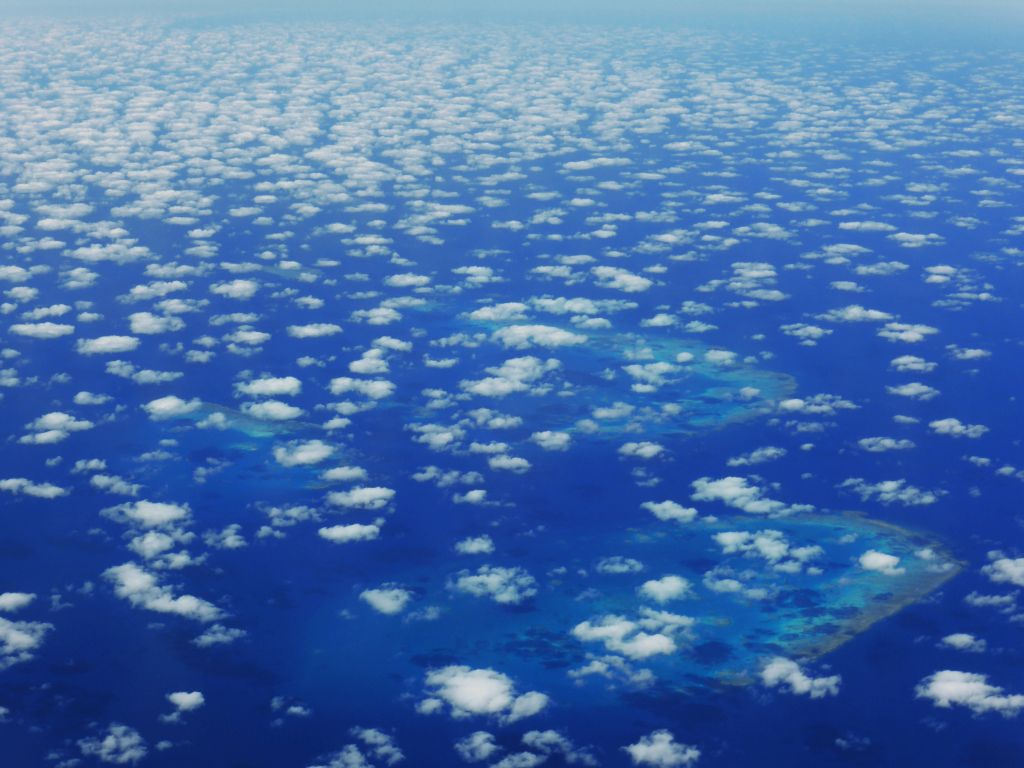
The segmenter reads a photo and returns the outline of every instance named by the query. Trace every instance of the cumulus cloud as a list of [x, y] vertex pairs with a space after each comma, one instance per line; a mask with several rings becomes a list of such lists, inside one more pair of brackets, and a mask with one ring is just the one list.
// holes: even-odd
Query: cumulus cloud
[[667, 575], [660, 578], [646, 581], [639, 587], [638, 591], [641, 596], [659, 603], [663, 603], [684, 598], [691, 596], [693, 592], [691, 583], [686, 579], [677, 575]]
[[[880, 481], [876, 483], [870, 483], [861, 478], [848, 478], [841, 483], [839, 487], [852, 490], [860, 496], [863, 501], [874, 500], [886, 505], [897, 502], [903, 506], [920, 506], [934, 504], [944, 492], [941, 491], [926, 491], [909, 484], [904, 479]], [[897, 449], [900, 445], [896, 440], [889, 445], [883, 448], [877, 443], [871, 443], [868, 450], [888, 450]]]
[[965, 437], [975, 439], [979, 438], [989, 431], [988, 427], [978, 424], [966, 424], [955, 418], [950, 417], [931, 421], [928, 426], [937, 434], [955, 437]]
[[131, 562], [106, 569], [104, 576], [113, 586], [116, 595], [129, 601], [133, 606], [160, 613], [172, 614], [202, 622], [212, 622], [222, 617], [223, 613], [218, 607], [203, 599], [187, 594], [175, 596], [171, 588], [160, 584], [157, 576]]
[[147, 312], [140, 312], [129, 315], [130, 327], [132, 334], [155, 335], [183, 329], [185, 324], [179, 317], [166, 315], [160, 316]]
[[631, 758], [633, 764], [639, 766], [650, 766], [654, 768], [676, 768], [695, 765], [702, 754], [698, 748], [677, 742], [674, 736], [669, 730], [661, 729], [641, 737], [638, 741], [623, 748]]
[[515, 605], [524, 602], [537, 594], [537, 582], [527, 571], [519, 567], [502, 567], [483, 565], [474, 572], [462, 570], [449, 581], [449, 588], [478, 597], [487, 597], [500, 604]]
[[455, 547], [455, 551], [460, 554], [468, 555], [483, 554], [491, 554], [495, 549], [493, 541], [490, 536], [484, 534], [480, 536], [466, 538], [456, 543]]
[[900, 558], [894, 555], [874, 550], [868, 550], [861, 555], [858, 560], [861, 567], [865, 570], [881, 573], [887, 576], [896, 576], [905, 573], [905, 569], [899, 566]]
[[947, 635], [942, 638], [940, 642], [943, 647], [966, 652], [975, 653], [981, 653], [986, 650], [987, 644], [985, 640], [978, 638], [971, 634], [959, 632]]
[[302, 325], [289, 325], [287, 328], [287, 333], [291, 338], [301, 339], [318, 338], [336, 335], [344, 331], [339, 325], [331, 323], [311, 323]]
[[210, 292], [223, 297], [239, 300], [246, 300], [252, 298], [255, 294], [259, 287], [258, 283], [253, 280], [247, 279], [235, 279], [230, 281], [215, 284], [210, 287]]
[[653, 280], [640, 276], [621, 268], [608, 266], [595, 266], [591, 271], [600, 287], [618, 290], [629, 293], [633, 293], [647, 291], [653, 284]]
[[559, 432], [547, 430], [535, 432], [530, 436], [531, 441], [545, 450], [552, 451], [563, 451], [569, 448], [571, 441], [571, 435], [566, 432]]
[[9, 331], [15, 335], [38, 339], [52, 339], [73, 334], [75, 330], [75, 326], [67, 324], [60, 324], [47, 321], [46, 322], [30, 323], [19, 323], [13, 324], [9, 327]]
[[103, 762], [118, 765], [135, 765], [148, 755], [148, 749], [145, 741], [138, 731], [128, 726], [117, 723], [111, 723], [103, 734], [82, 739], [77, 742], [82, 754], [87, 757], [92, 756]]
[[236, 391], [241, 394], [256, 397], [277, 397], [287, 395], [296, 395], [301, 392], [302, 384], [300, 380], [293, 376], [283, 377], [263, 377], [244, 382], [240, 382], [235, 385]]
[[915, 443], [908, 439], [899, 439], [888, 437], [869, 437], [858, 440], [858, 446], [865, 451], [877, 453], [898, 450], [908, 450], [915, 448]]
[[699, 501], [719, 501], [729, 506], [751, 514], [778, 515], [812, 511], [814, 506], [806, 504], [787, 505], [783, 502], [766, 497], [762, 489], [750, 483], [747, 478], [730, 476], [718, 479], [703, 477], [691, 483], [694, 490], [692, 498]]
[[241, 406], [241, 411], [252, 418], [270, 421], [282, 421], [293, 420], [303, 415], [303, 409], [277, 400], [265, 400], [265, 401], [245, 403]]
[[485, 716], [496, 717], [501, 723], [512, 723], [539, 713], [548, 705], [549, 699], [545, 694], [533, 691], [518, 695], [512, 678], [488, 667], [476, 669], [461, 665], [451, 665], [430, 671], [425, 677], [429, 696], [419, 704], [418, 711], [427, 714], [439, 711], [447, 705], [451, 716], [460, 719], [475, 716]]
[[992, 582], [1010, 584], [1024, 588], [1024, 557], [1018, 558], [1010, 558], [1005, 556], [1000, 552], [989, 552], [990, 562], [982, 568], [982, 571]]
[[585, 343], [588, 337], [584, 335], [564, 330], [553, 326], [535, 324], [533, 325], [513, 325], [502, 328], [494, 332], [491, 338], [500, 343], [506, 348], [519, 349], [526, 349], [532, 346], [539, 346], [548, 348], [579, 345]]
[[158, 420], [179, 418], [195, 412], [202, 406], [201, 401], [195, 398], [187, 401], [173, 395], [169, 395], [148, 402], [142, 406], [151, 419]]
[[662, 454], [665, 450], [664, 446], [656, 442], [650, 441], [631, 441], [621, 445], [618, 451], [619, 455], [631, 458], [648, 459], [652, 459]]
[[[371, 768], [375, 764], [393, 766], [403, 761], [405, 756], [391, 735], [379, 729], [355, 727], [348, 732], [359, 742], [346, 745], [339, 751], [326, 758], [328, 762], [308, 767], [310, 768]], [[300, 705], [293, 705], [288, 709], [294, 709]], [[308, 713], [307, 709], [301, 708], [302, 712]]]
[[0, 480], [0, 491], [47, 499], [53, 499], [69, 494], [68, 489], [49, 483], [39, 483], [23, 478], [6, 478]]
[[156, 528], [171, 527], [185, 522], [190, 518], [191, 512], [189, 505], [143, 500], [113, 506], [102, 511], [103, 515], [119, 522], [139, 526], [145, 528]]
[[807, 674], [797, 662], [783, 657], [776, 657], [769, 660], [761, 669], [761, 681], [767, 687], [774, 688], [779, 687], [790, 693], [798, 695], [806, 695], [814, 699], [837, 695], [839, 691], [840, 676], [813, 677]]
[[476, 731], [455, 743], [455, 749], [460, 758], [466, 762], [474, 763], [486, 761], [501, 751], [501, 747], [496, 744], [492, 733], [484, 731]]
[[1024, 707], [1024, 694], [1006, 694], [1002, 688], [988, 683], [988, 675], [950, 670], [941, 670], [930, 675], [920, 682], [915, 690], [917, 697], [931, 700], [934, 705], [941, 708], [964, 707], [979, 715], [990, 713], [997, 713], [1007, 718], [1017, 716]]
[[347, 543], [357, 541], [369, 541], [379, 538], [381, 525], [378, 521], [372, 524], [360, 524], [356, 523], [318, 528], [318, 536], [334, 543]]
[[331, 380], [329, 387], [332, 394], [337, 395], [356, 392], [374, 400], [386, 398], [394, 392], [395, 386], [392, 382], [382, 379], [357, 379], [350, 377], [338, 377]]
[[334, 454], [336, 448], [320, 440], [310, 440], [308, 441], [293, 441], [283, 445], [274, 446], [273, 453], [275, 460], [282, 466], [289, 467], [314, 465], [324, 461]]
[[[53, 625], [48, 623], [31, 621], [13, 621], [4, 617], [0, 616], [0, 670], [31, 660], [42, 645], [47, 633], [54, 629]], [[18, 601], [8, 597], [8, 604], [13, 604]], [[8, 608], [5, 610], [18, 610], [18, 608]], [[28, 604], [23, 602], [20, 607]]]
[[641, 507], [652, 514], [658, 519], [664, 521], [673, 521], [681, 523], [688, 523], [693, 521], [698, 516], [698, 512], [695, 508], [686, 507], [672, 500], [666, 500], [658, 502], [648, 501], [643, 503]]
[[642, 660], [654, 656], [675, 653], [679, 648], [679, 641], [689, 639], [696, 621], [691, 617], [644, 607], [640, 609], [638, 617], [634, 619], [611, 614], [577, 624], [572, 631], [572, 635], [582, 642], [599, 642], [610, 652], [620, 654], [632, 660]]
[[79, 339], [76, 345], [77, 351], [81, 354], [86, 355], [109, 354], [117, 354], [135, 350], [139, 345], [139, 339], [131, 336], [117, 335], [108, 335], [89, 339]]
[[785, 456], [788, 452], [783, 448], [772, 446], [765, 446], [739, 456], [731, 458], [727, 461], [727, 465], [731, 467], [754, 465], [776, 460]]
[[189, 712], [199, 709], [205, 705], [205, 697], [203, 693], [199, 691], [176, 691], [166, 695], [166, 699], [174, 706], [175, 711], [168, 715], [161, 716], [162, 721], [171, 723], [180, 722], [183, 714]]
[[328, 494], [328, 502], [333, 505], [351, 509], [369, 509], [374, 510], [383, 508], [392, 501], [396, 492], [391, 488], [371, 486], [358, 486], [346, 491], [336, 491]]
[[9, 592], [0, 593], [0, 612], [16, 612], [28, 606], [36, 599], [35, 593]]
[[459, 383], [461, 388], [471, 394], [488, 397], [504, 397], [511, 394], [531, 390], [544, 375], [561, 367], [560, 361], [552, 359], [544, 360], [530, 356], [507, 359], [501, 366], [491, 367], [486, 369], [490, 376], [476, 380], [464, 380]]
[[386, 615], [393, 615], [401, 613], [412, 599], [413, 593], [406, 589], [392, 585], [385, 585], [379, 588], [363, 590], [360, 594], [360, 598], [376, 611]]

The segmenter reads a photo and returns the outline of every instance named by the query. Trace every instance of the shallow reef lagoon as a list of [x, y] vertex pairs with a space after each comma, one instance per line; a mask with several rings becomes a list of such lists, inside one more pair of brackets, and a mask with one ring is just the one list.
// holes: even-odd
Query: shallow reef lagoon
[[0, 24], [0, 341], [3, 429], [0, 467], [0, 764], [17, 768], [117, 765], [336, 768], [367, 766], [1024, 766], [1024, 707], [1021, 404], [1024, 274], [1024, 54], [1005, 46], [872, 43], [704, 28], [538, 24], [34, 19]]

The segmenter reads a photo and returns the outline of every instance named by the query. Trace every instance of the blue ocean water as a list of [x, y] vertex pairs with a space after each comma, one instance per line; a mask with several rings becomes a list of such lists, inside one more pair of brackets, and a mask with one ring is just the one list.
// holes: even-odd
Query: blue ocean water
[[687, 28], [316, 23], [209, 24], [149, 20], [5, 22], [2, 179], [4, 523], [0, 564], [0, 738], [6, 765], [300, 766], [771, 765], [1015, 765], [1024, 762], [1021, 632], [1020, 433], [1021, 55], [1014, 50], [889, 48]]

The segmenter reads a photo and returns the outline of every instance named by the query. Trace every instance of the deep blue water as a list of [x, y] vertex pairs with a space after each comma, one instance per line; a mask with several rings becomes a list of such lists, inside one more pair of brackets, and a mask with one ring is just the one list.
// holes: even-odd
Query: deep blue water
[[[3, 536], [0, 540], [0, 735], [4, 765], [329, 766], [399, 764], [351, 729], [377, 728], [412, 766], [463, 765], [455, 744], [478, 730], [494, 734], [486, 765], [945, 766], [1024, 764], [1019, 588], [1024, 586], [1020, 508], [1021, 123], [1021, 55], [1012, 50], [889, 50], [682, 29], [338, 24], [180, 25], [152, 21], [5, 24], [0, 199], [4, 328]], [[690, 587], [660, 603], [642, 585], [671, 574]], [[432, 682], [439, 676], [498, 686], [466, 699]], [[272, 399], [302, 412], [275, 422], [242, 411]], [[171, 692], [202, 692], [202, 704], [169, 722]], [[665, 729], [675, 740], [656, 757], [625, 749]], [[774, 682], [769, 671], [782, 658], [817, 688]], [[574, 753], [541, 748], [528, 733], [552, 730], [573, 742]], [[245, 395], [251, 381], [297, 378], [276, 395]], [[134, 337], [121, 351], [90, 353], [83, 339]], [[399, 590], [393, 613], [373, 609], [366, 590]], [[145, 501], [178, 505], [178, 520], [151, 521]], [[334, 335], [297, 339], [290, 326], [337, 324]], [[979, 675], [937, 694], [936, 674]], [[332, 503], [330, 494], [355, 490], [381, 501]], [[855, 322], [838, 313], [852, 305], [886, 314]], [[486, 551], [460, 555], [456, 543], [488, 536]], [[231, 280], [251, 281], [251, 296], [219, 292]], [[344, 465], [365, 473], [328, 481], [320, 473]], [[130, 378], [141, 370], [176, 374], [154, 384]], [[534, 434], [548, 431], [568, 442], [548, 451]], [[324, 454], [299, 465], [286, 458], [301, 447]], [[897, 450], [871, 451], [865, 438], [890, 438]], [[96, 486], [95, 475], [122, 478], [120, 490]], [[892, 390], [915, 381], [929, 388], [911, 397]], [[331, 541], [359, 524], [365, 540]], [[746, 549], [728, 550], [721, 535], [740, 536]], [[51, 339], [40, 322], [72, 326]], [[118, 590], [118, 566], [137, 576]]]

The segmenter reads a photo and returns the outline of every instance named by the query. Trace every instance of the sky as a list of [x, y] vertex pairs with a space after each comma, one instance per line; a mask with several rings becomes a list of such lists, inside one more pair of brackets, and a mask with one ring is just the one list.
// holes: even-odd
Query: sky
[[214, 2], [186, 0], [6, 0], [0, 14], [44, 15], [53, 13], [78, 15], [131, 14], [186, 14], [238, 16], [272, 16], [278, 18], [316, 17], [401, 18], [459, 20], [529, 20], [586, 23], [702, 24], [751, 32], [764, 26], [776, 33], [788, 30], [800, 34], [858, 34], [911, 39], [925, 33], [951, 39], [966, 35], [1008, 41], [1012, 40], [1006, 26], [1024, 24], [1024, 8], [1014, 0], [893, 0], [778, 0], [726, 0], [710, 3], [699, 0], [639, 0], [627, 3], [610, 0], [513, 0], [446, 0], [428, 3], [406, 0], [218, 0]]

